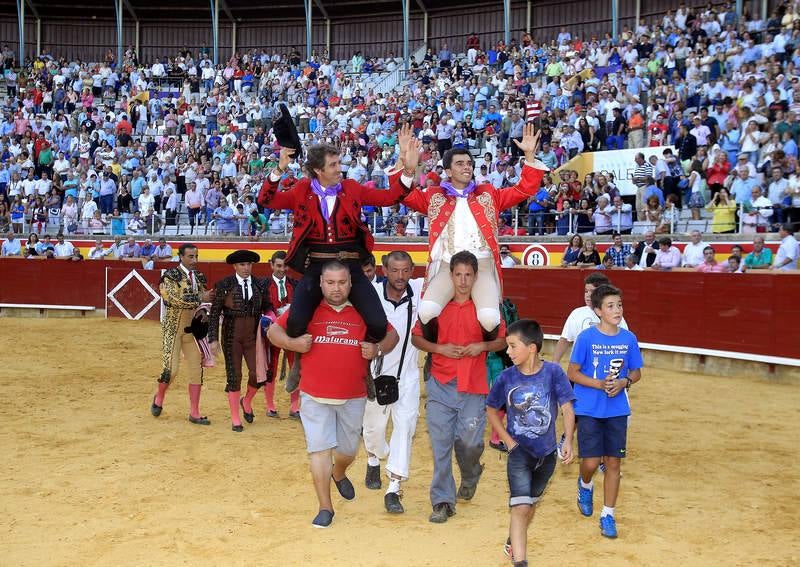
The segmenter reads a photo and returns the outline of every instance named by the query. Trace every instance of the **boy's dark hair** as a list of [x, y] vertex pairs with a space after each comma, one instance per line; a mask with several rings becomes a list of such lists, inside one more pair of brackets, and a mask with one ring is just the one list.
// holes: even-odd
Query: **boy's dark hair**
[[596, 287], [603, 285], [611, 285], [609, 278], [604, 274], [600, 272], [592, 272], [584, 279], [584, 284], [590, 284]]
[[544, 337], [541, 327], [537, 321], [530, 319], [521, 319], [508, 326], [506, 336], [515, 335], [527, 346], [535, 344], [538, 352], [541, 352]]
[[361, 265], [363, 267], [370, 266], [374, 268], [376, 265], [376, 260], [373, 254], [369, 254], [362, 260]]
[[613, 258], [608, 254], [607, 254], [603, 257], [602, 262], [604, 264], [610, 261], [613, 262]]
[[447, 150], [444, 154], [442, 161], [443, 168], [446, 170], [451, 169], [453, 157], [456, 155], [464, 155], [468, 156], [474, 169], [474, 160], [471, 154], [468, 149], [462, 148], [452, 148], [454, 149]]
[[609, 296], [617, 296], [622, 297], [622, 292], [617, 288], [611, 285], [607, 284], [598, 287], [592, 292], [591, 296], [592, 308], [601, 308], [604, 299]]
[[280, 250], [281, 251], [276, 251], [272, 256], [270, 262], [274, 264], [275, 260], [285, 260], [288, 254], [284, 251]]
[[460, 251], [452, 256], [450, 262], [450, 272], [453, 273], [455, 266], [460, 264], [464, 265], [468, 265], [472, 267], [475, 274], [477, 274], [478, 270], [478, 262], [475, 255], [468, 251]]
[[197, 249], [197, 246], [191, 243], [184, 243], [179, 247], [178, 251], [180, 256], [184, 256], [187, 250], [192, 249]]

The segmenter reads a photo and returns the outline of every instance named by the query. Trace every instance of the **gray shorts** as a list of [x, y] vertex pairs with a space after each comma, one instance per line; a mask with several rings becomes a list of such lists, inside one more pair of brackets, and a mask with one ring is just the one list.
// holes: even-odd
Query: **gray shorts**
[[366, 398], [349, 399], [343, 404], [338, 405], [319, 403], [301, 391], [301, 419], [305, 434], [308, 454], [335, 448], [337, 452], [347, 456], [355, 456], [359, 448]]

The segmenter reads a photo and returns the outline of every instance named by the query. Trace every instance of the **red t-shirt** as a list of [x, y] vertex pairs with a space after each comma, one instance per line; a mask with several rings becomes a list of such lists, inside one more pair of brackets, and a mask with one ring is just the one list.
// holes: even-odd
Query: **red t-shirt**
[[[319, 398], [342, 399], [364, 398], [367, 394], [365, 381], [367, 362], [361, 355], [361, 343], [366, 335], [366, 326], [360, 314], [350, 304], [338, 312], [323, 300], [314, 313], [307, 331], [314, 339], [309, 353], [302, 354], [301, 363], [301, 378], [300, 389], [308, 395]], [[289, 311], [280, 316], [276, 323], [285, 329]]]
[[[431, 375], [441, 383], [447, 383], [457, 377], [457, 391], [472, 394], [488, 394], [489, 390], [488, 385], [486, 363], [487, 352], [482, 352], [479, 356], [454, 359], [437, 354], [432, 355]], [[453, 344], [461, 346], [483, 341], [483, 331], [477, 319], [476, 309], [472, 299], [460, 304], [452, 301], [447, 304], [438, 318], [438, 344]], [[411, 334], [422, 337], [420, 324], [418, 320]], [[506, 328], [505, 323], [501, 322], [498, 337], [506, 337]]]

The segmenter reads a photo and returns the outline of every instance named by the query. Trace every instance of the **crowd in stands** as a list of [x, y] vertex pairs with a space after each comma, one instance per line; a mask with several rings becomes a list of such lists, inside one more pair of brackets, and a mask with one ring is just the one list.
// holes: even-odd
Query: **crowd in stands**
[[[398, 126], [409, 121], [425, 146], [417, 181], [423, 187], [442, 181], [441, 155], [452, 146], [474, 150], [476, 180], [502, 187], [516, 183], [523, 165], [515, 144], [526, 121], [534, 121], [542, 132], [541, 160], [553, 169], [538, 194], [514, 210], [502, 211], [504, 234], [630, 234], [636, 222], [647, 221], [657, 234], [672, 233], [683, 209], [689, 209], [693, 220], [711, 214], [710, 229], [715, 233], [777, 231], [781, 223], [800, 223], [800, 182], [797, 178], [800, 98], [800, 2], [784, 1], [766, 21], [746, 12], [739, 22], [731, 3], [694, 9], [684, 6], [621, 32], [617, 38], [575, 37], [566, 27], [548, 43], [537, 43], [528, 35], [486, 46], [472, 33], [459, 54], [444, 44], [411, 63], [405, 80], [393, 92], [375, 92], [369, 78], [403, 64], [393, 56], [381, 61], [357, 53], [348, 61], [331, 61], [324, 52], [305, 62], [296, 49], [280, 55], [250, 49], [215, 67], [207, 51], [182, 49], [173, 56], [143, 64], [131, 48], [119, 64], [111, 51], [102, 63], [70, 62], [43, 54], [19, 68], [8, 45], [2, 51], [7, 96], [0, 128], [0, 230], [125, 235], [159, 233], [188, 221], [188, 231], [251, 236], [288, 233], [292, 222], [286, 211], [260, 210], [255, 198], [264, 176], [277, 164], [277, 147], [270, 130], [278, 102], [286, 102], [305, 142], [325, 141], [341, 147], [344, 176], [385, 188], [386, 170], [396, 163]], [[568, 167], [554, 171], [582, 152], [652, 146], [672, 146], [648, 158], [640, 154], [631, 168], [637, 195], [621, 195], [613, 172], [598, 171], [581, 178]], [[426, 219], [399, 207], [363, 210], [374, 232], [389, 235], [426, 235]], [[280, 184], [287, 189], [303, 174], [302, 163], [294, 163]]]

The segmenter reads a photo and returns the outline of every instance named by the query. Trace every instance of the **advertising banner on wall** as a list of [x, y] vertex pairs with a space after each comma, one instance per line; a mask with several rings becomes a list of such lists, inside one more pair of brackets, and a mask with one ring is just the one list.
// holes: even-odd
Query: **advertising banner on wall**
[[593, 152], [585, 153], [578, 155], [556, 170], [556, 174], [564, 170], [577, 171], [579, 179], [582, 183], [586, 175], [593, 172], [602, 172], [614, 175], [614, 182], [622, 195], [636, 195], [636, 187], [632, 181], [634, 172], [636, 168], [635, 157], [637, 153], [642, 152], [647, 160], [652, 154], [662, 159], [664, 150], [668, 148], [674, 152], [674, 146], [659, 146], [657, 147], [650, 147], [620, 150]]

